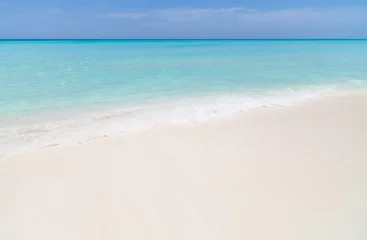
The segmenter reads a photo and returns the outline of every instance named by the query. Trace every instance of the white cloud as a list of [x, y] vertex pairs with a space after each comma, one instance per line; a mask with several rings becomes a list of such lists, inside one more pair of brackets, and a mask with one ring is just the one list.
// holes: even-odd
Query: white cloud
[[109, 13], [108, 16], [112, 18], [123, 19], [138, 19], [143, 18], [149, 15], [145, 14], [147, 13], [141, 12], [115, 12], [113, 13]]
[[243, 8], [234, 7], [232, 8], [195, 8], [173, 9], [165, 9], [152, 11], [151, 14], [153, 17], [162, 20], [176, 22], [188, 22], [199, 21], [197, 22], [204, 21], [213, 19], [224, 18], [233, 18], [238, 14], [247, 10]]
[[222, 16], [233, 16], [244, 11], [244, 8], [236, 7], [230, 8], [177, 8], [157, 9], [142, 11], [131, 11], [115, 12], [107, 14], [108, 17], [120, 19], [138, 19], [146, 17], [151, 19], [168, 21], [175, 22], [184, 22], [199, 21], [204, 20], [210, 18], [214, 18]]
[[288, 9], [273, 11], [254, 11], [247, 13], [243, 13], [238, 16], [240, 21], [263, 22], [268, 22], [277, 23], [275, 22], [293, 24], [305, 22], [314, 23], [340, 23], [353, 20], [355, 22], [360, 21], [367, 20], [366, 9], [362, 8], [324, 8], [319, 9], [309, 8], [301, 8], [299, 9]]
[[250, 22], [280, 21], [299, 22], [308, 21], [313, 22], [317, 21], [326, 22], [340, 22], [348, 20], [361, 21], [367, 20], [367, 12], [366, 8], [304, 8], [292, 9], [270, 10], [263, 10], [249, 9], [241, 7], [234, 7], [230, 8], [176, 8], [160, 9], [141, 11], [130, 11], [109, 13], [107, 17], [126, 19], [133, 19], [148, 18], [151, 20], [157, 20], [177, 23], [178, 22], [199, 22], [212, 21], [217, 22], [218, 20], [225, 19], [234, 23], [252, 21]]

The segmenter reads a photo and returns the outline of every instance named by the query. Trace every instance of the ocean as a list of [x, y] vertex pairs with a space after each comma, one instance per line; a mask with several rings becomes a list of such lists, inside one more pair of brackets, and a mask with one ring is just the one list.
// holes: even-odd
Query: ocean
[[27, 151], [31, 151], [50, 146], [76, 144], [98, 137], [117, 135], [145, 128], [170, 124], [190, 124], [233, 116], [240, 111], [254, 108], [280, 106], [290, 106], [300, 102], [323, 97], [350, 93], [367, 90], [367, 40], [334, 40], [327, 40], [0, 40], [0, 157]]

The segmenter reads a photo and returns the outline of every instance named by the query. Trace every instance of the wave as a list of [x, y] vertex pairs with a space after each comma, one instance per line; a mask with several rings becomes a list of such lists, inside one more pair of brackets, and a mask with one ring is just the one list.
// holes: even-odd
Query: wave
[[363, 91], [367, 93], [366, 82], [357, 80], [342, 84], [334, 84], [314, 86], [288, 88], [279, 90], [253, 90], [245, 92], [231, 93], [209, 94], [199, 97], [176, 100], [167, 102], [120, 108], [116, 107], [106, 109], [102, 108], [92, 111], [85, 111], [84, 114], [70, 115], [68, 120], [43, 121], [30, 124], [22, 124], [18, 126], [11, 126], [0, 128], [0, 157], [26, 152], [59, 145], [72, 145], [85, 142], [95, 138], [120, 135], [129, 132], [150, 128], [155, 126], [193, 124], [215, 119], [227, 118], [249, 109], [269, 107], [285, 107], [309, 100], [321, 98], [327, 96], [343, 96]]

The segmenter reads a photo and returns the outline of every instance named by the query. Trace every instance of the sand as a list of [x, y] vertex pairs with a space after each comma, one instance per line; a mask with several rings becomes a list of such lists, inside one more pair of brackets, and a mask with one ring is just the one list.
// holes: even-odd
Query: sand
[[355, 95], [345, 97], [313, 101], [286, 108], [279, 107], [246, 111], [231, 119], [219, 120], [188, 126], [159, 127], [123, 136], [98, 139], [76, 146], [51, 148], [36, 152], [4, 158], [0, 163], [0, 240], [112, 240], [116, 239], [199, 240], [261, 239], [272, 240], [352, 240], [367, 239], [367, 95]]

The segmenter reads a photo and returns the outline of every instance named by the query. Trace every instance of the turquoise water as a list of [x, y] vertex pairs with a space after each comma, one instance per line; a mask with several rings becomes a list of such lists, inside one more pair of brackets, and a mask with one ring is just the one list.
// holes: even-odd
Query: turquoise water
[[192, 123], [232, 115], [239, 111], [255, 107], [278, 105], [288, 106], [297, 102], [324, 96], [343, 93], [356, 89], [364, 89], [367, 84], [367, 40], [155, 40], [67, 40], [41, 41], [0, 41], [0, 155], [23, 151], [56, 144], [67, 144], [105, 135], [113, 135], [149, 126], [180, 123]]

